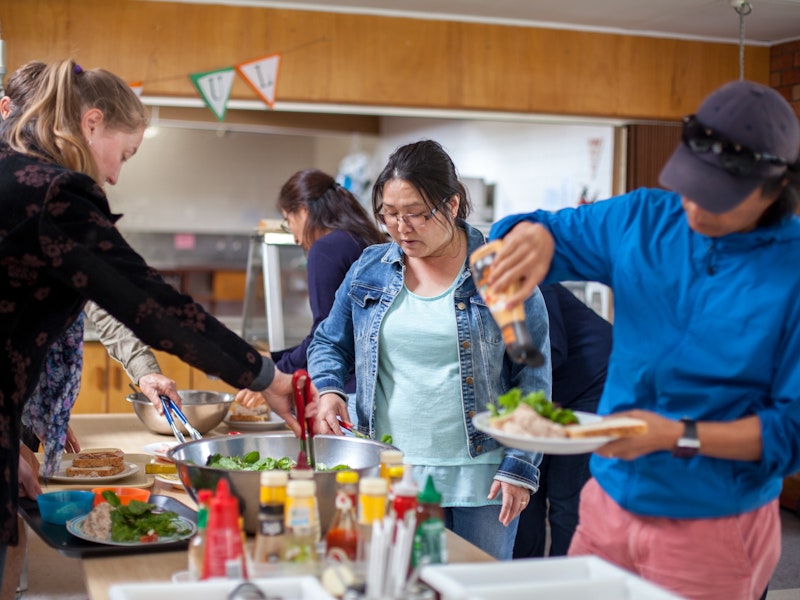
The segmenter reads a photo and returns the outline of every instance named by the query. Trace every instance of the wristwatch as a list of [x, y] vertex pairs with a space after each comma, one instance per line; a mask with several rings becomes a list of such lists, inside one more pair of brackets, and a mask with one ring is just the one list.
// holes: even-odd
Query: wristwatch
[[673, 456], [681, 458], [690, 458], [696, 456], [700, 449], [700, 443], [697, 432], [697, 425], [695, 420], [687, 418], [682, 418], [681, 421], [684, 425], [683, 435], [679, 438], [673, 451]]

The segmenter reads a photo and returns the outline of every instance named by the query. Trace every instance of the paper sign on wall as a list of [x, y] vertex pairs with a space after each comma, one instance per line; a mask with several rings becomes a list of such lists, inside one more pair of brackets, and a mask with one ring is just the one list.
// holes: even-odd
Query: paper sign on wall
[[254, 60], [239, 64], [235, 66], [236, 70], [248, 84], [263, 100], [270, 108], [274, 107], [280, 59], [280, 54], [273, 54]]
[[228, 67], [221, 69], [200, 73], [190, 74], [190, 79], [207, 105], [215, 115], [220, 122], [224, 119], [235, 75], [234, 67]]

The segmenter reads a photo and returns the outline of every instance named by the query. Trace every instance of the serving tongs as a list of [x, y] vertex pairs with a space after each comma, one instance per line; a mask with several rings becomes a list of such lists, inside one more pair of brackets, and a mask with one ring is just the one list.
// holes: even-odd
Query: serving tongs
[[191, 425], [186, 417], [179, 407], [166, 395], [159, 395], [163, 408], [164, 415], [171, 428], [176, 439], [181, 443], [185, 443], [185, 437], [176, 425], [171, 412], [176, 415], [192, 438], [196, 440], [202, 439], [202, 434], [195, 428]]
[[313, 424], [312, 419], [306, 417], [306, 405], [311, 401], [311, 378], [305, 370], [300, 369], [294, 372], [292, 382], [297, 419], [300, 425], [301, 431], [301, 450], [297, 462], [297, 467], [301, 469], [308, 468], [314, 469], [315, 461], [313, 439]]

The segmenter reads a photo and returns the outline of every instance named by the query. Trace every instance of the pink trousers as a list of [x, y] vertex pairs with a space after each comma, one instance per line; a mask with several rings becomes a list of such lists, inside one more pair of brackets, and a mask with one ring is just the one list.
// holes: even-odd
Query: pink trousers
[[582, 490], [579, 513], [579, 523], [568, 552], [570, 556], [595, 555], [681, 596], [693, 600], [757, 600], [761, 597], [778, 562], [781, 550], [781, 527], [777, 499], [758, 509], [738, 516], [704, 519], [676, 519], [638, 516], [620, 508], [592, 478]]

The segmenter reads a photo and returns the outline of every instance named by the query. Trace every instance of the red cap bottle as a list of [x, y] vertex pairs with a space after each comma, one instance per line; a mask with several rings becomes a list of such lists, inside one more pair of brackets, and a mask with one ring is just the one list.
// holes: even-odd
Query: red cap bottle
[[246, 571], [241, 531], [239, 525], [239, 519], [238, 500], [230, 492], [227, 480], [221, 478], [218, 483], [216, 493], [210, 503], [206, 537], [205, 558], [203, 566], [203, 579], [217, 577], [246, 578]]

